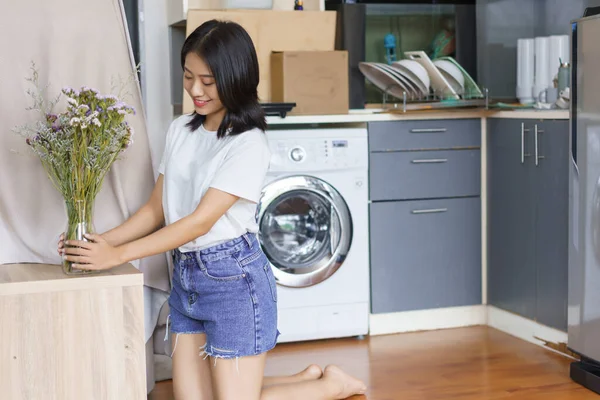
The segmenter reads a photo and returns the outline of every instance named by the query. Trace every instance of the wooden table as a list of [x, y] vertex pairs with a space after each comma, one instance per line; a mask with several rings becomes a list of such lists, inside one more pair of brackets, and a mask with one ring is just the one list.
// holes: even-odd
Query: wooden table
[[80, 276], [65, 276], [59, 265], [33, 264], [0, 265], [0, 392], [3, 399], [22, 400], [146, 399], [146, 377], [144, 331], [143, 275], [129, 263], [96, 275]]

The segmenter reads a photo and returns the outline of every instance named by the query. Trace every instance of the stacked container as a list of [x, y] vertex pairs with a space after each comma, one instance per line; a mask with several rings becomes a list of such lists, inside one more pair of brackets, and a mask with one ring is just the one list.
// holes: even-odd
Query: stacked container
[[517, 46], [517, 97], [521, 103], [526, 104], [534, 102], [539, 98], [540, 94], [548, 88], [555, 87], [554, 80], [557, 76], [561, 61], [568, 64], [570, 51], [569, 46], [569, 37], [566, 35], [559, 36], [555, 36], [518, 39]]

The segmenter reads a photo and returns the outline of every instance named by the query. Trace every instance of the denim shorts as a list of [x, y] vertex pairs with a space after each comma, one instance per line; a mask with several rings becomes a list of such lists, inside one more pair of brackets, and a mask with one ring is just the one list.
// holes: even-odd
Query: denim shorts
[[256, 355], [269, 351], [275, 346], [279, 333], [277, 329], [277, 295], [275, 279], [269, 262], [262, 250], [255, 234], [247, 233], [236, 239], [202, 250], [183, 253], [176, 249], [173, 254], [174, 268], [172, 289], [169, 299], [171, 332], [179, 334], [206, 334], [206, 344], [203, 350], [205, 355], [217, 358], [233, 358]]

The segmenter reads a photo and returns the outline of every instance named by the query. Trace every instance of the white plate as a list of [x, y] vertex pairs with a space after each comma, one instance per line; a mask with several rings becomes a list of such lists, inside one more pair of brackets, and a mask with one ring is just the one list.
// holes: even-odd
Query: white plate
[[418, 62], [411, 60], [403, 60], [392, 63], [391, 67], [397, 70], [410, 80], [413, 84], [417, 86], [424, 95], [429, 95], [430, 81], [429, 76], [425, 68], [421, 66]]
[[436, 95], [448, 99], [452, 98], [455, 99], [460, 99], [460, 97], [441, 72], [433, 63], [427, 54], [422, 51], [412, 51], [408, 52], [404, 52], [405, 57], [411, 60], [418, 62], [421, 66], [425, 68], [429, 75], [431, 80], [431, 85]]
[[380, 63], [375, 64], [376, 67], [385, 71], [389, 73], [401, 82], [403, 83], [406, 89], [408, 98], [410, 99], [414, 99], [422, 96], [421, 91], [412, 81], [405, 76], [399, 71], [386, 64]]
[[377, 67], [374, 63], [364, 62], [359, 62], [359, 69], [366, 78], [368, 80], [381, 90], [390, 94], [398, 99], [403, 99], [403, 92], [408, 91], [404, 84], [388, 72]]
[[458, 67], [449, 61], [445, 60], [436, 60], [432, 63], [444, 73], [444, 72], [452, 77], [452, 80], [460, 86], [462, 92], [464, 91], [465, 79], [462, 73]]
[[465, 82], [464, 86], [465, 88], [465, 94], [470, 97], [474, 97], [483, 98], [484, 96], [479, 87], [473, 79], [455, 59], [451, 57], [441, 57], [437, 60], [446, 60], [451, 63], [458, 68], [461, 72], [464, 78]]
[[400, 74], [413, 87], [418, 97], [427, 97], [429, 94], [429, 90], [421, 80], [416, 76], [409, 71], [397, 66], [390, 67], [395, 71], [396, 74]]

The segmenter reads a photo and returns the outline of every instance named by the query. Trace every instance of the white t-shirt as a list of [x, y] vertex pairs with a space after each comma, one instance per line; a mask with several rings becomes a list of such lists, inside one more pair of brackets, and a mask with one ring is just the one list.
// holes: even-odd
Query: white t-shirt
[[194, 132], [186, 124], [193, 118], [187, 114], [173, 121], [167, 133], [165, 148], [158, 172], [164, 175], [163, 198], [163, 208], [166, 224], [171, 224], [193, 213], [210, 186], [241, 198], [215, 223], [208, 233], [180, 247], [180, 251], [184, 252], [201, 250], [238, 237], [247, 232], [257, 232], [256, 210], [268, 168], [271, 155], [265, 133], [258, 129], [253, 129], [238, 135], [218, 139], [215, 131], [208, 131], [202, 126]]

